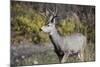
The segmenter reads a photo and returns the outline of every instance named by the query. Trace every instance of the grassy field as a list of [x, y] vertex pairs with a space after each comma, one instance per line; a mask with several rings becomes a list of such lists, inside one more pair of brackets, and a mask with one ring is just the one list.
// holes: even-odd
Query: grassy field
[[[54, 52], [53, 50], [48, 50], [44, 52], [35, 52], [29, 57], [25, 57], [24, 59], [24, 57], [21, 59], [17, 59], [15, 60], [15, 64], [13, 65], [19, 66], [30, 65], [28, 66], [33, 65], [47, 64], [54, 64], [59, 63], [58, 57], [57, 56]], [[89, 45], [88, 43], [86, 50], [85, 48], [85, 53], [84, 58], [85, 56], [85, 62], [95, 61], [95, 48], [94, 44], [90, 43]], [[71, 56], [67, 59], [66, 63], [73, 63], [80, 62], [80, 61], [77, 56], [78, 55], [73, 55], [75, 56]]]

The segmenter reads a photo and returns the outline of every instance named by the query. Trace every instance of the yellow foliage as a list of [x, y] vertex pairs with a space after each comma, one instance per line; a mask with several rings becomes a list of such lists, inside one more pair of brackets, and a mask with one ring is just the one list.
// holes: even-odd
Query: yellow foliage
[[72, 20], [69, 21], [70, 17], [69, 19], [64, 19], [60, 20], [59, 25], [58, 23], [58, 28], [57, 28], [59, 32], [63, 35], [69, 33], [74, 32], [75, 26], [75, 22]]

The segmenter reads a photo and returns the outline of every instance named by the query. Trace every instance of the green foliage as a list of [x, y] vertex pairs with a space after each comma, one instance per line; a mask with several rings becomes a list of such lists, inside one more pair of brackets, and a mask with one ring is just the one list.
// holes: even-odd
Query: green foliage
[[[48, 41], [49, 39], [47, 34], [39, 31], [39, 30], [44, 23], [46, 19], [46, 17], [42, 16], [46, 14], [45, 13], [43, 9], [41, 11], [41, 7], [39, 10], [38, 7], [42, 5], [38, 5], [34, 4], [33, 5], [28, 3], [28, 4], [20, 2], [13, 2], [11, 5], [11, 32], [15, 34], [15, 36], [23, 36], [24, 39], [26, 36], [30, 39], [35, 43], [44, 42]], [[90, 20], [88, 19], [93, 20], [93, 18], [88, 17], [88, 11], [89, 11], [88, 9], [86, 15], [83, 11], [83, 13], [80, 11], [85, 10], [87, 9], [85, 7], [80, 7], [80, 9], [82, 8], [82, 10], [79, 11], [81, 16], [81, 17], [77, 15], [77, 16], [72, 15], [71, 17], [69, 13], [68, 17], [62, 18], [64, 19], [59, 19], [59, 23], [55, 26], [57, 26], [57, 30], [59, 31], [61, 35], [64, 35], [76, 32], [80, 32], [87, 36], [88, 40], [93, 41], [94, 43], [95, 39], [95, 29], [93, 25], [91, 27], [90, 24], [93, 24], [88, 22]], [[16, 37], [12, 36], [12, 40], [10, 41], [14, 40], [17, 40]], [[76, 18], [75, 20], [75, 17], [79, 19], [81, 18], [80, 22], [79, 20], [78, 22]], [[79, 29], [79, 31], [76, 30]], [[91, 15], [90, 13], [89, 16]], [[89, 18], [86, 18], [87, 17]]]
[[61, 19], [59, 22], [58, 26], [58, 30], [61, 34], [62, 35], [74, 32], [75, 26], [75, 21], [74, 23], [73, 19], [68, 18], [70, 19], [67, 18], [65, 19]]
[[[16, 7], [14, 7], [12, 8], [16, 8], [16, 12], [14, 12], [18, 15], [13, 18], [12, 19], [12, 24], [14, 25], [19, 25], [17, 26], [13, 26], [18, 28], [14, 28], [14, 30], [20, 31], [24, 31], [30, 33], [34, 32], [38, 32], [39, 30], [39, 29], [44, 21], [44, 18], [34, 10], [30, 9], [27, 9], [30, 11], [25, 11], [28, 10], [23, 7], [23, 8], [24, 9], [20, 8], [21, 6], [20, 4], [19, 7], [17, 7], [19, 5], [16, 5]], [[17, 24], [14, 24], [14, 20], [15, 22]], [[23, 14], [20, 15], [21, 12]], [[22, 11], [23, 11], [24, 12], [22, 12]], [[31, 13], [31, 11], [32, 11], [32, 12]]]
[[[39, 34], [41, 33], [39, 30], [41, 26], [42, 26], [45, 19], [40, 13], [40, 12], [34, 9], [30, 8], [27, 8], [31, 6], [28, 6], [28, 7], [23, 4], [15, 3], [17, 4], [12, 5], [11, 8], [12, 13], [11, 17], [12, 15], [11, 20], [11, 27], [12, 25], [11, 31], [14, 32], [19, 32], [20, 34], [24, 33], [22, 34], [25, 35], [27, 34], [27, 37], [30, 33], [31, 34], [33, 41], [34, 42], [39, 41], [43, 41], [47, 40], [43, 34]], [[33, 33], [34, 35], [35, 36], [32, 35]]]

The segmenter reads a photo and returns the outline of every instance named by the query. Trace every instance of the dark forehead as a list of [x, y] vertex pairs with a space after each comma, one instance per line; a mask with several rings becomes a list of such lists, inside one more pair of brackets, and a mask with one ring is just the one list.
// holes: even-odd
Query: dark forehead
[[55, 18], [53, 17], [55, 16], [51, 15], [47, 17], [46, 18], [46, 22], [45, 20], [46, 24], [47, 24], [51, 22], [53, 22], [51, 21]]

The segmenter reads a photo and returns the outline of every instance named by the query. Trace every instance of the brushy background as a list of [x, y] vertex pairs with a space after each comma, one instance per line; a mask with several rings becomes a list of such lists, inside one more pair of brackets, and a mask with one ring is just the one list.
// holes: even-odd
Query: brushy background
[[[53, 12], [55, 7], [56, 6], [58, 10], [57, 13], [58, 17], [56, 21], [57, 21], [56, 26], [57, 29], [61, 36], [65, 36], [65, 35], [77, 32], [84, 34], [87, 38], [87, 46], [85, 50], [85, 61], [94, 61], [95, 59], [95, 6], [81, 5], [75, 5], [67, 4], [69, 5], [63, 4], [56, 4], [48, 3], [30, 2], [12, 1], [11, 2], [11, 37], [11, 65], [17, 66], [28, 65], [45, 64], [50, 64], [59, 63], [58, 57], [57, 56], [54, 52], [53, 50], [54, 50], [52, 43], [51, 43], [47, 33], [41, 32], [39, 29], [44, 25], [47, 20], [47, 17], [45, 17], [46, 11], [47, 8], [51, 9]], [[71, 57], [69, 57], [66, 63], [79, 62], [80, 62], [76, 55]]]

